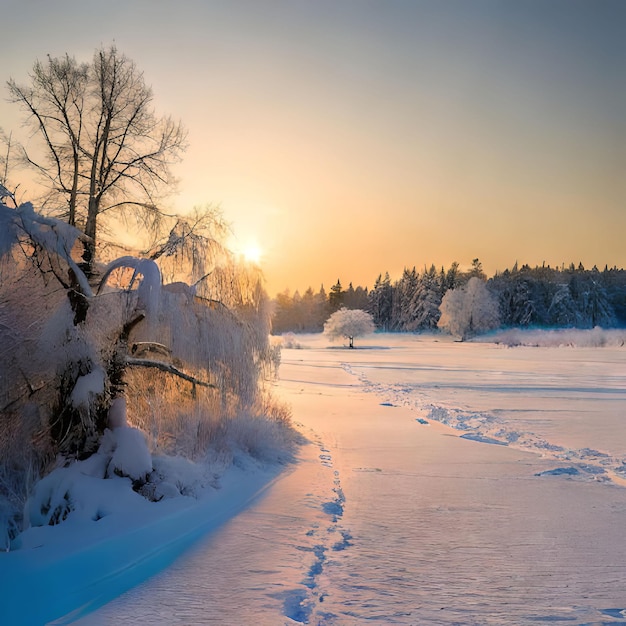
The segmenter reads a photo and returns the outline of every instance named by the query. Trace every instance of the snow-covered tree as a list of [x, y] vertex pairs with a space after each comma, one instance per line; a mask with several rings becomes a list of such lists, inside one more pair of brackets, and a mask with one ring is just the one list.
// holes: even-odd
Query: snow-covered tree
[[391, 326], [393, 330], [398, 330], [405, 331], [414, 329], [413, 323], [414, 321], [413, 311], [411, 305], [416, 293], [419, 282], [419, 276], [414, 266], [411, 270], [405, 268], [401, 277], [394, 285], [393, 292], [392, 322]]
[[500, 324], [497, 299], [491, 294], [482, 280], [473, 276], [464, 286], [446, 292], [441, 302], [441, 317], [438, 324], [439, 327], [447, 330], [452, 334], [465, 339], [474, 334], [497, 328]]
[[472, 260], [472, 268], [468, 271], [467, 275], [468, 279], [474, 277], [478, 278], [482, 280], [486, 280], [486, 276], [483, 270], [481, 261], [477, 258]]
[[341, 308], [330, 316], [324, 325], [324, 333], [332, 340], [339, 338], [347, 338], [349, 341], [349, 347], [354, 349], [354, 338], [372, 333], [375, 329], [375, 325], [373, 321], [372, 315], [362, 310]]
[[442, 297], [442, 287], [438, 273], [434, 265], [431, 265], [430, 269], [426, 271], [421, 275], [413, 298], [410, 304], [412, 321], [411, 325], [406, 328], [410, 330], [426, 329], [430, 330], [436, 328], [440, 317], [440, 308]]
[[379, 329], [389, 330], [392, 321], [391, 318], [393, 302], [393, 289], [388, 271], [384, 276], [379, 275], [375, 282], [374, 289], [369, 292], [368, 298], [369, 302], [368, 309], [372, 316], [375, 324]]
[[[102, 268], [100, 282], [92, 285], [78, 265], [80, 230], [58, 219], [42, 216], [29, 203], [12, 208], [0, 202], [0, 471], [0, 534], [14, 535], [16, 527], [6, 520], [18, 518], [29, 486], [28, 477], [45, 476], [56, 464], [86, 458], [97, 451], [106, 429], [140, 426], [156, 448], [172, 447], [173, 452], [190, 456], [206, 452], [206, 442], [225, 429], [219, 424], [242, 413], [262, 416], [272, 409], [263, 396], [262, 377], [272, 356], [269, 344], [269, 302], [256, 272], [236, 265], [233, 254], [213, 261], [212, 270], [194, 281], [193, 272], [208, 270], [207, 263], [190, 262], [185, 246], [197, 254], [211, 246], [210, 233], [197, 229], [193, 237], [175, 230], [154, 258], [123, 256]], [[188, 280], [162, 284], [161, 264], [173, 273], [176, 259], [187, 265]], [[142, 471], [142, 477], [131, 476], [137, 489], [146, 477]], [[140, 441], [140, 436], [120, 437], [116, 441]]]
[[463, 282], [462, 273], [460, 270], [459, 263], [455, 261], [452, 264], [445, 274], [445, 280], [443, 284], [444, 290], [454, 289], [460, 285]]
[[328, 299], [329, 299], [329, 307], [331, 312], [334, 312], [338, 310], [343, 306], [344, 302], [345, 292], [344, 292], [339, 278], [336, 283], [331, 287]]
[[579, 324], [580, 318], [580, 314], [573, 299], [568, 284], [561, 284], [557, 289], [552, 298], [548, 311], [548, 316], [550, 324], [560, 327], [575, 327]]
[[581, 275], [575, 274], [570, 281], [569, 288], [580, 314], [580, 326], [592, 328], [596, 326], [610, 327], [615, 324], [615, 315], [605, 288], [602, 283], [600, 274], [596, 269]]

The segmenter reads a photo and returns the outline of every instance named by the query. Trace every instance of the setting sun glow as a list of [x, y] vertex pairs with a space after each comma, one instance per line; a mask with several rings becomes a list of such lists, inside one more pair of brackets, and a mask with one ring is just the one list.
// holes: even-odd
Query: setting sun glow
[[[158, 207], [184, 214], [196, 206], [216, 205], [233, 229], [232, 250], [240, 262], [261, 266], [268, 295], [340, 284], [372, 288], [379, 274], [398, 281], [405, 268], [448, 267], [456, 261], [464, 271], [479, 257], [487, 276], [514, 266], [626, 267], [624, 166], [626, 81], [625, 0], [569, 0], [500, 2], [456, 0], [276, 2], [267, 1], [159, 3], [154, 28], [145, 28], [141, 4], [110, 0], [106, 14], [93, 19], [98, 3], [69, 0], [57, 5], [82, 7], [74, 29], [67, 33], [65, 12], [49, 3], [3, 2], [2, 23], [29, 24], [28, 38], [18, 29], [3, 29], [0, 71], [0, 168], [25, 202], [41, 195], [31, 171], [5, 168], [6, 137], [12, 136], [10, 154], [18, 160], [18, 143], [35, 148], [22, 109], [8, 99], [7, 80], [26, 86], [34, 63], [50, 57], [89, 62], [96, 47], [113, 42], [145, 75], [157, 115], [180, 120], [188, 132], [188, 148], [171, 171], [178, 184]], [[165, 48], [158, 34], [165, 28], [179, 46]], [[220, 24], [207, 38], [207, 27]]]
[[241, 254], [246, 262], [257, 265], [261, 262], [262, 252], [259, 246], [255, 244], [252, 244], [247, 246], [243, 249]]

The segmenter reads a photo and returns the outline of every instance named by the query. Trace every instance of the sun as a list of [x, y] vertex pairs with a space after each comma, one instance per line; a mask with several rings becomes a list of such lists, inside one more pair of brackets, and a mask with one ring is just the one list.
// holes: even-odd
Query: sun
[[245, 261], [252, 264], [257, 265], [260, 263], [262, 255], [262, 251], [258, 245], [254, 244], [250, 244], [243, 249], [242, 254]]

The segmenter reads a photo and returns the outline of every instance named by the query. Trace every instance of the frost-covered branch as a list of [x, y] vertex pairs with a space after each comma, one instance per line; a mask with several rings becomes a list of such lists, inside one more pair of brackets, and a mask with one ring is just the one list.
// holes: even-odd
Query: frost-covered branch
[[215, 385], [199, 379], [183, 372], [173, 365], [161, 361], [157, 361], [149, 359], [143, 359], [131, 357], [126, 357], [126, 364], [130, 366], [145, 367], [149, 367], [159, 369], [159, 370], [176, 376], [194, 384], [197, 385], [209, 388], [218, 389]]

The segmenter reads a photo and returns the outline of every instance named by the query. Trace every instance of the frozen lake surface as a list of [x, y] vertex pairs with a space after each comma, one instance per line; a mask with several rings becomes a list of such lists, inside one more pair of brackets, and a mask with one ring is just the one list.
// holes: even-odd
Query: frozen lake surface
[[302, 448], [301, 459], [254, 504], [194, 546], [166, 570], [84, 618], [81, 624], [299, 624], [501, 624], [626, 624], [626, 487], [626, 350], [622, 348], [506, 348], [490, 344], [469, 344], [407, 336], [380, 335], [357, 343], [357, 350], [330, 347], [321, 336], [303, 336], [301, 349], [284, 350], [277, 391], [293, 406], [294, 419], [310, 442]]

